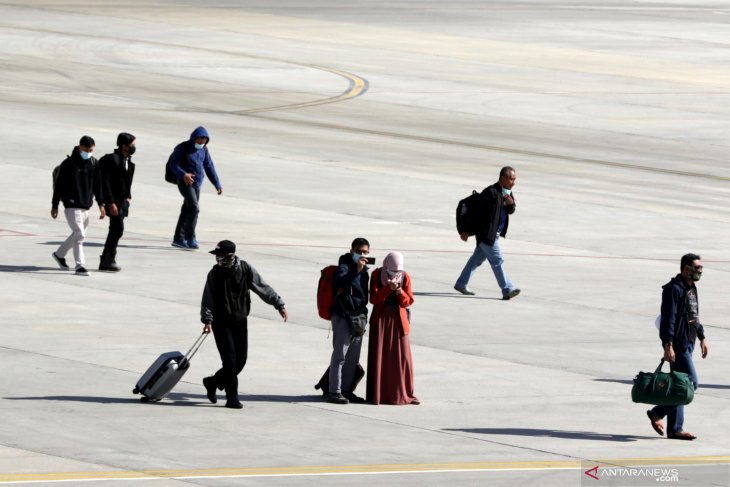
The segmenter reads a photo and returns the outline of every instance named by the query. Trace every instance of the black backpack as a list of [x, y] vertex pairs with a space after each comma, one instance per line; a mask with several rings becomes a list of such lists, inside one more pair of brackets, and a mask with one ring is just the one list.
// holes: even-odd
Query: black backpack
[[456, 226], [459, 234], [466, 233], [471, 236], [476, 233], [479, 227], [479, 219], [482, 213], [481, 209], [482, 203], [482, 199], [481, 194], [474, 190], [469, 196], [459, 201], [456, 211]]
[[172, 184], [177, 184], [177, 177], [171, 168], [172, 159], [174, 152], [169, 156], [165, 169], [165, 181]]

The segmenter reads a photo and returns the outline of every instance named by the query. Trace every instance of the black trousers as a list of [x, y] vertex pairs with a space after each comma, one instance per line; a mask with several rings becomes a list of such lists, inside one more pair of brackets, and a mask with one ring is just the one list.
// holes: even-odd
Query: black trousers
[[247, 320], [236, 324], [213, 324], [213, 333], [222, 363], [222, 367], [213, 375], [217, 389], [226, 391], [227, 400], [238, 400], [238, 375], [243, 369], [247, 361], [248, 343], [248, 337]]
[[118, 215], [116, 216], [110, 214], [108, 204], [106, 207], [107, 215], [109, 219], [109, 228], [107, 238], [104, 247], [103, 253], [113, 258], [116, 253], [118, 244], [124, 232], [124, 220], [128, 213], [129, 204], [125, 200], [122, 204], [118, 205]]

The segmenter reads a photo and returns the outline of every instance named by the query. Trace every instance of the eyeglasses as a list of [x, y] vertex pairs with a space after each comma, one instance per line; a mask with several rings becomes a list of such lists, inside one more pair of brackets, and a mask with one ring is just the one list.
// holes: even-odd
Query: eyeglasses
[[693, 270], [693, 271], [702, 273], [703, 271], [703, 266], [701, 265], [695, 266], [687, 265], [687, 267], [688, 267]]

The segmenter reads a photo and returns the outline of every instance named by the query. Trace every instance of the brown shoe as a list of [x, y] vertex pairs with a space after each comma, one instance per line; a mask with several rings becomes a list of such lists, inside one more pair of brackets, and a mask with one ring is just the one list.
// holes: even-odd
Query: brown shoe
[[688, 432], [684, 431], [679, 431], [681, 432], [676, 432], [673, 434], [669, 434], [666, 436], [670, 439], [684, 440], [691, 441], [697, 438], [697, 437]]
[[664, 426], [662, 420], [657, 416], [653, 414], [651, 410], [647, 410], [646, 413], [649, 419], [650, 419], [651, 425], [655, 432], [661, 436], [665, 435], [664, 434]]

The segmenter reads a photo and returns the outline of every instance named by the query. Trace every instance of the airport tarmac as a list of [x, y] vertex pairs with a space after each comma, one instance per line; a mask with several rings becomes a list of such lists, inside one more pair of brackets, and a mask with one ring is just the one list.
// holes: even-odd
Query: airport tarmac
[[[656, 466], [677, 468], [679, 485], [730, 485], [730, 328], [727, 293], [730, 288], [730, 61], [730, 8], [726, 1], [359, 1], [127, 1], [0, 1], [0, 168], [4, 180], [0, 209], [2, 336], [0, 343], [0, 484], [157, 486], [442, 485], [548, 486], [591, 485], [591, 467]], [[403, 251], [415, 294], [411, 341], [419, 406], [332, 405], [323, 401], [312, 387], [330, 362], [329, 324], [317, 316], [315, 297], [320, 268], [335, 262], [356, 236], [366, 236], [379, 263], [389, 250]], [[236, 412], [207, 402], [201, 380], [220, 364], [212, 338], [203, 344], [188, 373], [165, 401], [143, 404], [131, 389], [159, 353], [187, 349], [201, 331], [199, 308], [205, 277], [215, 260], [206, 251], [226, 237], [238, 243], [239, 253], [285, 298], [291, 319], [284, 324], [273, 309], [254, 297], [249, 325], [249, 361], [239, 380], [244, 409]], [[89, 278], [58, 270], [50, 255], [70, 231], [63, 219], [50, 219], [51, 172], [85, 133], [97, 139], [97, 156], [111, 151], [121, 130], [138, 136], [132, 204], [117, 259], [124, 271], [114, 275], [95, 271], [108, 224], [93, 213], [85, 246]], [[699, 436], [695, 442], [670, 441], [653, 433], [642, 406], [630, 401], [631, 380], [639, 370], [654, 370], [662, 353], [653, 322], [659, 311], [661, 286], [677, 273], [682, 253], [700, 253], [706, 270], [698, 285], [701, 314], [711, 350], [705, 361], [695, 355], [701, 386], [686, 413], [686, 429]], [[493, 183], [505, 164], [517, 168], [516, 208], [503, 247], [507, 272], [523, 294], [504, 302], [489, 268], [479, 268], [472, 282], [476, 297], [461, 296], [451, 288], [474, 246], [458, 239], [453, 215], [458, 200]], [[170, 245], [182, 197], [162, 176], [170, 150], [200, 124], [211, 132], [210, 150], [225, 190], [221, 197], [205, 182], [198, 228], [199, 252], [175, 250]], [[658, 485], [657, 478], [601, 478], [603, 485]]]

